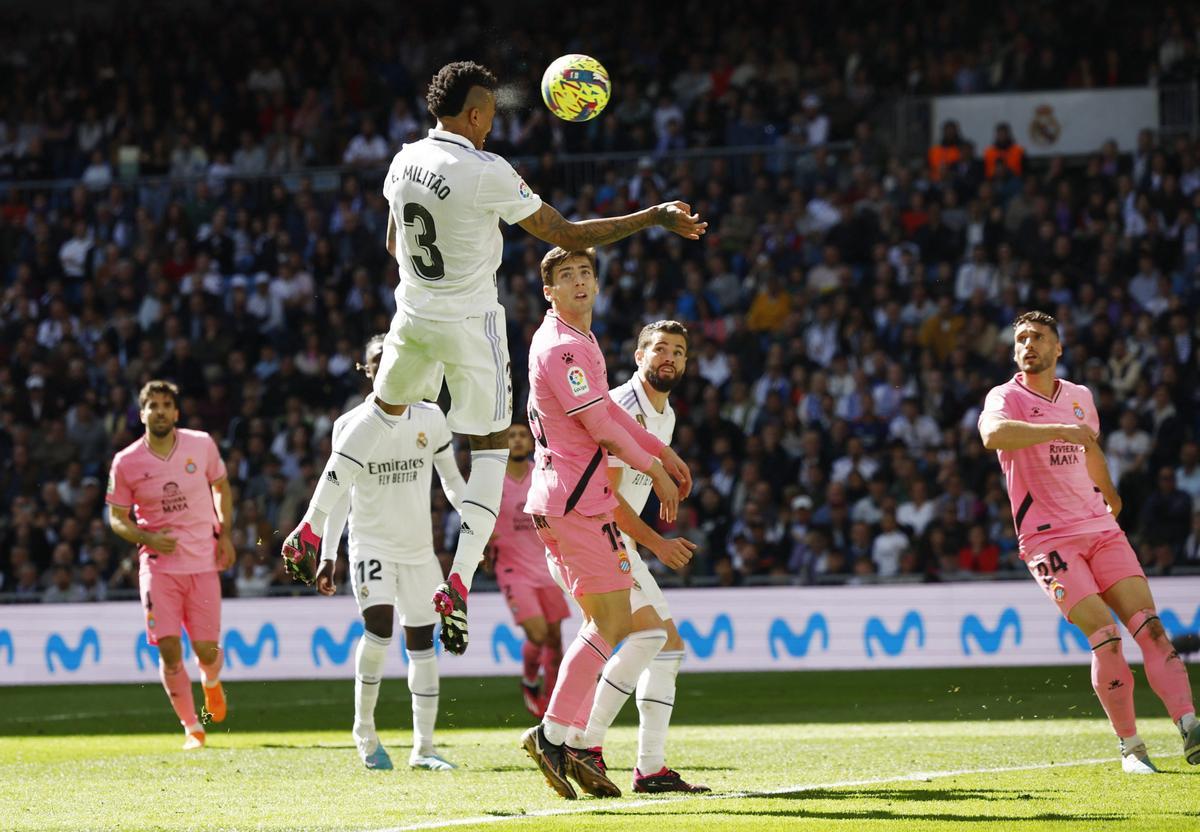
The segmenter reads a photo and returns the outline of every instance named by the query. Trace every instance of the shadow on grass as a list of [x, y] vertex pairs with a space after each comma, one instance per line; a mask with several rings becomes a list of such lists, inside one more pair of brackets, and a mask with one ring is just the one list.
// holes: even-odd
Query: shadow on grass
[[[707, 818], [709, 823], [723, 816], [738, 817], [817, 819], [836, 821], [858, 820], [919, 821], [937, 821], [951, 823], [1026, 823], [1035, 821], [1067, 824], [1066, 828], [1078, 831], [1080, 822], [1097, 821], [1126, 821], [1136, 816], [1130, 814], [1081, 812], [1077, 814], [1050, 812], [1030, 815], [972, 814], [849, 809], [845, 811], [787, 810], [766, 809], [762, 810], [743, 809], [714, 811], [704, 811], [658, 813], [640, 812], [596, 811], [595, 815], [644, 815], [648, 817], [694, 816]], [[1186, 813], [1173, 813], [1163, 816], [1184, 817], [1195, 817]]]
[[[852, 724], [906, 721], [1104, 719], [1091, 688], [1087, 666], [1060, 667], [688, 674], [681, 676], [672, 723], [676, 726], [754, 725], [799, 723]], [[147, 683], [130, 685], [0, 686], [0, 736], [59, 736], [170, 733], [178, 728], [160, 685]], [[353, 711], [352, 679], [321, 681], [239, 681], [236, 668], [224, 674], [231, 710], [225, 726], [231, 731], [286, 732], [325, 731], [351, 722]], [[533, 723], [518, 697], [512, 678], [443, 678], [438, 729], [483, 729], [510, 728], [517, 732]], [[380, 730], [406, 730], [409, 694], [403, 679], [387, 678], [378, 708]], [[1136, 686], [1139, 710], [1149, 714], [1162, 708], [1146, 684]], [[636, 725], [637, 711], [631, 706], [624, 708], [616, 725]], [[1196, 685], [1200, 688], [1200, 671], [1192, 670]]]

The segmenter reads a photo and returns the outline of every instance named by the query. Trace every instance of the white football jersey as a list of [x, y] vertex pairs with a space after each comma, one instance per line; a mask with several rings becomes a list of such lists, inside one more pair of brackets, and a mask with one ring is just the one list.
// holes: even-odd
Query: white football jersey
[[396, 291], [397, 307], [417, 316], [435, 320], [459, 320], [492, 310], [497, 302], [496, 273], [501, 262], [503, 242], [498, 220], [514, 225], [535, 213], [543, 203], [503, 157], [476, 149], [464, 136], [432, 128], [426, 138], [406, 145], [394, 156], [382, 188], [397, 229], [396, 257], [401, 278]]
[[[652, 434], [665, 443], [670, 444], [676, 421], [675, 413], [668, 400], [662, 413], [657, 411], [647, 397], [640, 376], [636, 373], [630, 380], [610, 391], [611, 398]], [[652, 480], [648, 475], [630, 467], [614, 455], [609, 454], [609, 467], [620, 467], [624, 468], [619, 492], [635, 513], [641, 514], [652, 490]], [[636, 545], [626, 534], [626, 546], [629, 551], [636, 552]]]
[[[434, 555], [431, 521], [431, 491], [432, 469], [436, 466], [445, 491], [456, 505], [463, 483], [454, 458], [452, 436], [443, 413], [435, 404], [421, 403], [409, 406], [364, 465], [353, 486], [329, 514], [322, 543], [322, 560], [335, 560], [344, 527], [349, 521], [349, 551], [351, 564], [367, 558], [402, 564], [422, 564]], [[336, 420], [333, 430], [334, 438], [355, 413], [375, 406], [369, 399]]]

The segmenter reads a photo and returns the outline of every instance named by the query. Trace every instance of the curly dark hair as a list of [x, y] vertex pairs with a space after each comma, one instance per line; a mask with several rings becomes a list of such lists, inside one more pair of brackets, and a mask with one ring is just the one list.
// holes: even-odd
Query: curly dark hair
[[441, 68], [431, 81], [427, 91], [426, 100], [429, 111], [436, 117], [451, 117], [462, 113], [470, 87], [479, 86], [494, 92], [498, 85], [497, 77], [489, 70], [480, 64], [470, 61], [459, 61], [450, 63]]

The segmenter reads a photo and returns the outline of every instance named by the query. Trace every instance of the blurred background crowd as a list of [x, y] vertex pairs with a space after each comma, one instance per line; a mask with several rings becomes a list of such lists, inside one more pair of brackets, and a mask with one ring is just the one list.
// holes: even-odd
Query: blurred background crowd
[[[387, 219], [380, 181], [394, 151], [432, 126], [421, 99], [426, 81], [445, 60], [472, 55], [491, 64], [506, 85], [489, 148], [510, 156], [536, 191], [572, 219], [626, 212], [671, 198], [689, 201], [711, 224], [702, 245], [651, 232], [601, 250], [596, 326], [615, 386], [633, 371], [633, 337], [645, 322], [674, 317], [692, 331], [688, 373], [671, 398], [679, 418], [675, 445], [695, 473], [697, 489], [673, 529], [701, 545], [685, 581], [696, 584], [947, 579], [1023, 574], [1000, 470], [974, 429], [985, 390], [1012, 375], [1010, 319], [1029, 307], [1056, 314], [1065, 346], [1061, 372], [1093, 389], [1112, 474], [1125, 500], [1120, 519], [1152, 574], [1200, 568], [1200, 140], [1144, 131], [1132, 153], [1105, 142], [1084, 158], [1028, 159], [1012, 129], [998, 124], [992, 145], [974, 148], [948, 123], [935, 144], [910, 153], [889, 140], [880, 112], [907, 95], [1174, 83], [1197, 77], [1197, 11], [1186, 5], [1010, 2], [980, 25], [973, 6], [813, 3], [764, 32], [767, 5], [560, 9], [552, 28], [580, 33], [568, 42], [539, 32], [536, 15], [516, 32], [487, 5], [462, 5], [454, 21], [420, 10], [349, 4], [304, 10], [280, 4], [183, 6], [132, 3], [118, 25], [54, 24], [0, 11], [0, 559], [0, 599], [62, 601], [133, 595], [137, 558], [104, 524], [104, 486], [111, 455], [141, 435], [135, 392], [148, 378], [169, 377], [183, 388], [182, 425], [210, 431], [221, 446], [236, 493], [238, 564], [224, 577], [230, 595], [293, 591], [276, 565], [281, 534], [295, 525], [328, 453], [332, 420], [370, 390], [354, 367], [368, 336], [387, 329], [397, 274], [383, 246]], [[613, 75], [615, 96], [604, 115], [586, 126], [558, 124], [534, 97], [545, 62], [573, 49], [601, 56]], [[527, 344], [544, 311], [537, 265], [545, 247], [519, 231], [508, 233], [499, 287], [507, 312], [518, 419], [525, 409]], [[452, 552], [458, 522], [435, 486], [433, 522], [439, 552]]]

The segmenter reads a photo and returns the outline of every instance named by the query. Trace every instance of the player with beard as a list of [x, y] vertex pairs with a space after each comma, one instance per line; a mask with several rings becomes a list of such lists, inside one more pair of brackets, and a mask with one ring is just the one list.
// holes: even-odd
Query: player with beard
[[1062, 351], [1055, 318], [1043, 312], [1026, 312], [1014, 320], [1014, 358], [1020, 370], [1009, 381], [990, 390], [977, 424], [985, 447], [998, 453], [1012, 507], [1021, 557], [1045, 593], [1065, 617], [1081, 629], [1092, 648], [1092, 685], [1119, 739], [1123, 771], [1133, 774], [1152, 774], [1157, 772], [1136, 729], [1132, 673], [1122, 651], [1122, 639], [1111, 613], [1117, 614], [1142, 651], [1146, 678], [1183, 737], [1185, 759], [1192, 765], [1200, 764], [1200, 724], [1196, 717], [1187, 670], [1165, 633], [1139, 559], [1116, 521], [1122, 506], [1098, 440], [1099, 418], [1089, 388], [1056, 378], [1056, 366]]
[[[525, 506], [557, 573], [588, 619], [567, 649], [541, 724], [523, 734], [522, 744], [552, 788], [568, 800], [578, 796], [568, 777], [593, 796], [620, 796], [620, 789], [608, 778], [602, 754], [568, 743], [570, 728], [586, 728], [601, 673], [618, 645], [632, 632], [630, 593], [633, 587], [632, 564], [613, 513], [619, 502], [603, 472], [609, 451], [648, 476], [660, 503], [660, 519], [673, 523], [680, 502], [691, 490], [691, 475], [682, 459], [610, 398], [604, 354], [590, 328], [597, 289], [595, 250], [569, 251], [555, 247], [542, 260], [543, 293], [552, 306], [531, 342], [529, 356], [529, 423], [536, 442], [531, 486]], [[659, 629], [654, 653], [662, 646], [667, 634]], [[628, 640], [620, 652], [642, 648]], [[689, 552], [673, 566], [682, 568], [690, 557]]]
[[219, 676], [223, 661], [220, 640], [221, 593], [219, 573], [234, 563], [232, 492], [218, 448], [207, 432], [177, 428], [179, 390], [171, 381], [153, 380], [144, 385], [139, 394], [140, 416], [147, 433], [114, 456], [106, 496], [111, 528], [117, 535], [138, 546], [140, 561], [139, 582], [149, 644], [158, 646], [160, 678], [185, 732], [184, 750], [203, 748], [207, 734], [196, 714], [192, 686], [183, 657], [182, 630], [185, 626], [194, 649], [203, 687], [206, 716], [214, 722], [224, 721], [228, 707]]
[[[633, 778], [634, 792], [708, 792], [709, 787], [688, 783], [665, 763], [665, 743], [675, 698], [676, 679], [686, 648], [673, 622], [666, 599], [652, 572], [638, 553], [637, 542], [647, 547], [667, 566], [678, 569], [690, 559], [696, 545], [683, 538], [666, 539], [640, 518], [653, 486], [648, 476], [610, 455], [607, 475], [620, 505], [613, 511], [632, 564], [633, 587], [630, 594], [632, 630], [619, 652], [607, 662], [592, 705], [586, 730], [569, 738], [568, 744], [591, 749], [601, 755], [606, 732], [636, 687], [639, 716], [639, 751]], [[629, 381], [609, 391], [611, 399], [665, 445], [671, 442], [676, 419], [668, 394], [682, 378], [687, 364], [688, 331], [681, 323], [664, 319], [645, 326], [639, 334], [635, 356], [637, 371]]]
[[523, 510], [532, 481], [533, 437], [527, 425], [515, 422], [508, 431], [509, 455], [499, 515], [487, 555], [487, 560], [516, 622], [524, 630], [522, 692], [526, 708], [537, 718], [544, 716], [546, 702], [555, 685], [562, 656], [561, 622], [571, 614], [563, 594], [546, 568], [545, 548], [534, 527], [532, 517]]

